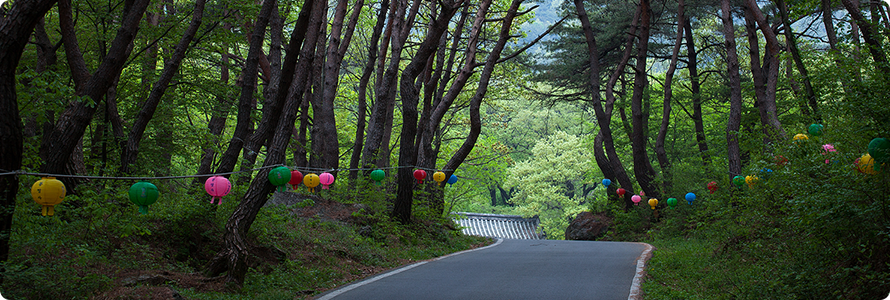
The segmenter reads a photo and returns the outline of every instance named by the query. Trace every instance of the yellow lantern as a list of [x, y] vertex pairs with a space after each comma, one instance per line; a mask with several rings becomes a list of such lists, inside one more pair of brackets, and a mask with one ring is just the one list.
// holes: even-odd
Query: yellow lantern
[[648, 200], [648, 204], [650, 205], [653, 210], [656, 209], [656, 208], [658, 201], [656, 198], [652, 198]]
[[755, 185], [759, 179], [760, 178], [754, 175], [750, 175], [745, 177], [745, 181], [749, 188], [753, 187], [754, 183]]
[[444, 181], [446, 177], [444, 172], [438, 171], [433, 174], [433, 178], [438, 184], [439, 186]]
[[870, 154], [866, 153], [858, 159], [857, 159], [855, 163], [858, 171], [865, 174], [874, 175], [879, 172], [875, 169], [875, 161]]
[[62, 202], [66, 194], [66, 189], [63, 183], [53, 177], [45, 177], [31, 185], [31, 194], [34, 201], [42, 206], [42, 216], [54, 216], [54, 206]]
[[801, 134], [795, 134], [797, 135], [793, 136], [793, 142], [795, 143], [804, 142], [808, 141], [808, 135], [800, 133]]

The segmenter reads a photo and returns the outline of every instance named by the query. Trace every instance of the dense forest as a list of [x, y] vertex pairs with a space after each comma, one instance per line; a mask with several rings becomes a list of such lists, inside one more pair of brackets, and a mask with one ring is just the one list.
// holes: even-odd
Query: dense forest
[[[548, 238], [559, 239], [576, 214], [587, 210], [613, 219], [607, 240], [647, 241], [658, 247], [645, 289], [648, 298], [874, 298], [890, 292], [890, 112], [890, 66], [884, 46], [890, 46], [890, 5], [876, 0], [566, 1], [422, 0], [338, 1], [10, 0], [0, 4], [0, 221], [1, 287], [24, 298], [83, 297], [107, 291], [112, 280], [88, 269], [62, 273], [50, 265], [60, 260], [103, 261], [92, 269], [168, 268], [197, 271], [237, 288], [261, 290], [250, 274], [263, 271], [255, 257], [287, 256], [277, 235], [289, 229], [267, 203], [289, 185], [269, 179], [282, 174], [322, 174], [324, 188], [311, 192], [291, 181], [306, 207], [329, 198], [363, 207], [352, 215], [364, 222], [347, 234], [316, 222], [311, 227], [352, 242], [333, 250], [397, 244], [452, 243], [453, 236], [434, 228], [448, 228], [450, 212], [467, 211], [538, 216]], [[151, 251], [163, 234], [203, 242], [164, 257], [171, 265], [134, 254]], [[43, 177], [56, 177], [67, 192], [62, 204], [34, 204], [32, 185]], [[78, 276], [81, 287], [53, 295], [26, 284], [54, 271], [59, 282]], [[162, 197], [157, 203], [130, 203], [137, 181], [152, 182]], [[219, 201], [204, 192], [208, 177], [224, 175], [233, 189]], [[117, 255], [137, 257], [131, 265], [109, 259]], [[323, 245], [318, 237], [303, 238], [303, 245]], [[364, 249], [364, 260], [384, 261]]]

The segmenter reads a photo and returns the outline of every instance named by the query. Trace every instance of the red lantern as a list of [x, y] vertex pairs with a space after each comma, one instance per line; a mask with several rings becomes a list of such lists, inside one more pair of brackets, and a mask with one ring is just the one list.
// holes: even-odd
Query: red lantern
[[619, 197], [623, 197], [623, 196], [626, 192], [626, 190], [622, 188], [618, 188], [616, 192], [619, 196]]
[[292, 189], [295, 190], [297, 189], [297, 186], [303, 182], [303, 175], [301, 172], [297, 170], [293, 170], [292, 172], [291, 170], [291, 178], [288, 183], [292, 185]]
[[417, 180], [417, 184], [422, 184], [422, 182], [425, 178], [427, 175], [427, 173], [423, 170], [418, 170], [420, 169], [416, 170], [415, 170], [413, 174], [414, 178]]
[[712, 181], [707, 184], [707, 188], [710, 192], [712, 194], [718, 189], [716, 181]]

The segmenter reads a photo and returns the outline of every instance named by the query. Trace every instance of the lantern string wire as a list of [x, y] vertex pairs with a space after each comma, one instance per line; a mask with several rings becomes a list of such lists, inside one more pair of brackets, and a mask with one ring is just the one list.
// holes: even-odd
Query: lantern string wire
[[143, 177], [101, 176], [79, 175], [55, 174], [36, 172], [30, 172], [22, 170], [12, 171], [0, 169], [0, 176], [19, 175], [28, 175], [44, 177], [70, 178], [91, 179], [131, 180], [153, 180], [176, 179], [203, 177], [222, 176], [262, 170], [284, 166], [294, 170], [312, 172], [312, 171], [323, 172], [361, 171], [401, 169], [410, 168], [431, 171], [454, 171], [452, 170], [423, 168], [416, 166], [400, 166], [376, 168], [340, 168], [336, 169], [303, 167], [293, 167], [282, 164], [276, 164], [247, 170], [219, 173], [173, 176]]

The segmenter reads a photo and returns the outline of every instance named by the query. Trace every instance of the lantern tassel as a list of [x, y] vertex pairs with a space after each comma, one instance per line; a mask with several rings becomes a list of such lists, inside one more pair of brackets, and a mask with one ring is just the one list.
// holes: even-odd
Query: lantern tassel
[[147, 208], [149, 207], [140, 205], [138, 208], [139, 212], [144, 215], [145, 214], [147, 214]]
[[42, 216], [47, 216], [47, 207], [49, 207], [45, 205], [43, 206], [42, 207]]

